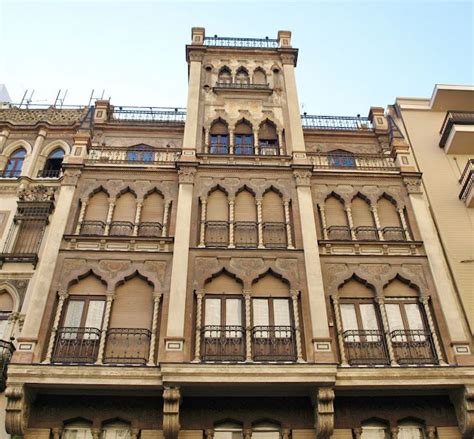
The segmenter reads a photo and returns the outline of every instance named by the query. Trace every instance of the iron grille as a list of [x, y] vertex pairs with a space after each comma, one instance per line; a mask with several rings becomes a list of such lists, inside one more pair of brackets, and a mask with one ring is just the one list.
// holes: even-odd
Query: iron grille
[[378, 330], [348, 330], [343, 332], [343, 339], [346, 358], [350, 365], [390, 365], [389, 358], [383, 331]]
[[438, 364], [438, 360], [436, 357], [431, 333], [424, 330], [407, 330], [395, 330], [390, 333], [393, 348], [397, 362], [401, 365], [418, 364]]
[[258, 361], [296, 361], [295, 329], [290, 326], [254, 326], [252, 330], [253, 360]]
[[263, 239], [265, 247], [270, 248], [287, 248], [286, 224], [281, 222], [263, 222]]
[[204, 37], [204, 45], [208, 46], [221, 47], [255, 48], [274, 49], [279, 47], [278, 39], [263, 38], [265, 39], [247, 38], [219, 37], [215, 36], [213, 37]]
[[52, 363], [93, 363], [96, 361], [99, 347], [101, 331], [96, 328], [91, 328], [63, 327], [58, 330], [55, 342], [52, 359]]
[[301, 119], [302, 125], [304, 129], [340, 130], [358, 131], [361, 130], [366, 131], [373, 130], [372, 122], [366, 117], [333, 116], [315, 115], [302, 114]]
[[104, 359], [104, 363], [115, 364], [146, 364], [148, 360], [151, 336], [151, 331], [147, 329], [133, 328], [114, 328], [108, 330], [107, 335]]
[[165, 125], [170, 124], [176, 124], [181, 125], [185, 123], [186, 119], [186, 109], [182, 108], [152, 107], [113, 107], [113, 108], [110, 114], [110, 122], [116, 123], [125, 122], [131, 122], [161, 124]]
[[208, 325], [201, 328], [201, 357], [203, 361], [245, 361], [245, 329], [241, 326], [222, 326]]

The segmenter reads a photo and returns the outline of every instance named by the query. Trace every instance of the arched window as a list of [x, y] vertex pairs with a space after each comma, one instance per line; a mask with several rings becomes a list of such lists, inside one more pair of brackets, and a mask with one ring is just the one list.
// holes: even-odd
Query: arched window
[[257, 226], [257, 215], [256, 204], [254, 196], [249, 190], [243, 188], [237, 195], [235, 199], [234, 230], [234, 238], [235, 246], [239, 248], [254, 248], [258, 245]]
[[214, 425], [214, 439], [243, 439], [243, 430], [242, 425], [236, 422], [229, 421], [221, 423]]
[[267, 84], [267, 80], [265, 72], [262, 68], [259, 67], [254, 70], [253, 79], [253, 83], [259, 85], [265, 85]]
[[80, 233], [84, 235], [103, 235], [105, 228], [109, 206], [107, 193], [103, 190], [98, 190], [93, 196], [89, 198], [83, 222], [82, 221]]
[[216, 189], [208, 195], [207, 206], [206, 232], [205, 236], [206, 246], [217, 247], [227, 247], [229, 242], [228, 229], [229, 231], [228, 222], [228, 204], [227, 195], [222, 189]]
[[218, 83], [223, 84], [231, 84], [232, 82], [232, 74], [230, 69], [226, 66], [224, 66], [219, 70], [218, 79]]
[[361, 439], [389, 439], [389, 430], [387, 424], [377, 420], [372, 420], [362, 423], [362, 430]]
[[341, 198], [335, 194], [331, 194], [325, 201], [325, 214], [328, 239], [333, 240], [351, 240], [351, 235], [346, 213], [344, 209], [344, 204]]
[[121, 194], [116, 201], [109, 233], [112, 236], [129, 236], [133, 233], [136, 211], [136, 197], [134, 193], [128, 190]]
[[9, 158], [6, 166], [3, 172], [3, 176], [7, 178], [18, 178], [21, 174], [23, 164], [26, 154], [26, 150], [22, 148], [19, 148], [11, 154]]
[[0, 290], [0, 339], [3, 340], [8, 341], [6, 332], [8, 325], [8, 320], [13, 310], [13, 299], [11, 295], [7, 290], [3, 289], [4, 290]]
[[162, 195], [155, 190], [147, 195], [144, 199], [140, 218], [140, 222], [138, 230], [138, 236], [150, 236], [157, 237], [162, 236], [164, 216], [164, 199]]
[[137, 145], [132, 147], [127, 150], [127, 160], [130, 162], [152, 162], [154, 158], [154, 154], [152, 148], [148, 145], [143, 144]]
[[225, 121], [219, 118], [212, 125], [210, 131], [210, 139], [209, 152], [212, 154], [229, 154], [229, 134], [228, 127]]
[[103, 425], [101, 439], [131, 439], [131, 429], [130, 424], [122, 421], [113, 421]]
[[359, 194], [351, 201], [351, 209], [355, 233], [358, 240], [377, 240], [378, 236], [373, 215], [371, 211], [369, 202], [366, 198]]
[[57, 148], [49, 154], [46, 160], [43, 170], [39, 172], [39, 177], [48, 178], [56, 178], [60, 176], [62, 164], [64, 157], [64, 152], [62, 148]]
[[239, 84], [248, 84], [250, 83], [248, 71], [243, 67], [241, 67], [237, 70], [236, 75], [236, 83]]
[[409, 420], [403, 420], [398, 423], [398, 432], [397, 439], [425, 439], [425, 433], [424, 426], [420, 423], [415, 421]]
[[262, 202], [263, 237], [263, 241], [266, 248], [285, 248], [287, 245], [287, 240], [284, 207], [282, 197], [275, 191], [271, 189], [264, 194]]
[[328, 165], [331, 167], [341, 168], [348, 167], [355, 167], [356, 163], [355, 158], [353, 153], [343, 150], [333, 150], [328, 153]]
[[401, 241], [405, 240], [405, 237], [399, 214], [398, 215], [396, 204], [394, 200], [384, 194], [377, 202], [377, 210], [381, 229], [385, 240], [390, 241]]
[[153, 316], [153, 286], [138, 275], [136, 275], [116, 288], [116, 295], [112, 307], [109, 328], [107, 332], [106, 348], [104, 358], [104, 363], [121, 364], [146, 364], [148, 360], [150, 345], [152, 320]]
[[235, 154], [240, 155], [254, 155], [254, 141], [253, 130], [251, 125], [247, 120], [243, 120], [236, 125], [234, 133], [234, 140]]
[[260, 126], [258, 138], [259, 142], [260, 154], [263, 155], [279, 155], [279, 148], [278, 135], [277, 130], [275, 124], [267, 119]]
[[62, 434], [62, 439], [93, 439], [92, 433], [91, 431], [92, 423], [84, 420], [85, 421], [77, 421], [69, 423], [65, 425]]
[[280, 432], [280, 427], [278, 424], [271, 422], [261, 422], [254, 425], [252, 429], [252, 439], [279, 439], [281, 435]]

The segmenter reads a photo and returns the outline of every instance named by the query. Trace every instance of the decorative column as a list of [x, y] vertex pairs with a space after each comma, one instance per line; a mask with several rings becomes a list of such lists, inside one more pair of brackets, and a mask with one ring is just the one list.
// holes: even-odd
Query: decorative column
[[290, 217], [290, 200], [288, 199], [284, 199], [284, 205], [285, 223], [286, 227], [287, 243], [287, 248], [290, 249], [294, 249], [292, 238], [291, 218]]
[[261, 197], [256, 197], [257, 215], [258, 237], [258, 247], [259, 249], [263, 249], [265, 248], [263, 238], [263, 220], [262, 205], [262, 201], [263, 201]]
[[205, 294], [205, 290], [197, 290], [195, 293], [197, 298], [196, 303], [196, 319], [195, 342], [195, 355], [194, 362], [201, 362], [201, 341], [202, 319], [202, 315], [203, 299]]
[[252, 430], [250, 429], [244, 429], [243, 432], [243, 439], [252, 439]]
[[204, 151], [207, 155], [209, 153], [210, 137], [210, 129], [211, 128], [207, 127], [205, 129], [204, 149]]
[[427, 439], [436, 439], [437, 435], [436, 434], [436, 427], [432, 426], [426, 426], [425, 431], [426, 431]]
[[254, 153], [255, 155], [259, 155], [259, 134], [258, 130], [254, 130], [253, 132], [254, 136]]
[[81, 206], [77, 224], [75, 232], [76, 235], [79, 235], [81, 231], [83, 220], [84, 222], [85, 213], [87, 208], [88, 200], [87, 198], [83, 198], [85, 199], [81, 199]]
[[140, 223], [141, 213], [143, 205], [143, 201], [141, 200], [137, 200], [136, 206], [136, 210], [134, 224], [133, 232], [133, 236], [138, 236], [139, 225]]
[[389, 325], [385, 305], [385, 301], [383, 297], [379, 296], [375, 298], [375, 300], [379, 307], [384, 333], [385, 338], [391, 366], [398, 366], [393, 348]]
[[332, 436], [334, 429], [334, 404], [335, 394], [333, 389], [329, 387], [322, 387], [318, 389], [315, 400], [316, 401], [314, 414], [315, 418], [316, 439], [328, 439]]
[[152, 324], [150, 342], [149, 356], [147, 366], [156, 366], [155, 359], [156, 346], [157, 340], [158, 324], [159, 308], [162, 295], [161, 293], [155, 291], [153, 294], [153, 303]]
[[341, 315], [339, 302], [339, 298], [336, 296], [331, 296], [334, 308], [336, 325], [337, 336], [340, 353], [341, 362], [341, 366], [345, 367], [349, 366], [346, 356], [345, 351], [344, 341], [343, 334], [343, 328]]
[[205, 437], [207, 439], [213, 439], [214, 437], [214, 430], [212, 429], [207, 429], [204, 431]]
[[140, 432], [140, 430], [136, 428], [132, 428], [130, 432], [130, 439], [138, 439]]
[[327, 222], [326, 219], [325, 207], [324, 204], [318, 204], [319, 211], [322, 225], [322, 229], [323, 237], [324, 240], [328, 240]]
[[207, 198], [203, 197], [201, 197], [201, 213], [200, 234], [200, 238], [198, 247], [203, 248], [205, 247], [205, 235], [206, 229], [207, 207]]
[[278, 140], [279, 152], [280, 155], [284, 155], [283, 135], [283, 130], [281, 129], [277, 129]]
[[428, 325], [432, 338], [436, 354], [440, 365], [447, 365], [443, 358], [442, 351], [440, 345], [439, 340], [434, 323], [429, 303], [431, 297], [424, 295], [419, 299], [423, 306], [425, 314], [427, 319]]
[[107, 333], [109, 325], [112, 303], [114, 299], [115, 295], [114, 291], [109, 290], [106, 294], [106, 305], [104, 313], [103, 322], [101, 332], [97, 359], [95, 363], [97, 365], [103, 364], [103, 360], [104, 356], [105, 348]]
[[100, 434], [101, 436], [102, 430], [99, 428], [92, 428], [91, 430], [92, 438], [95, 439], [100, 439]]
[[165, 387], [163, 393], [163, 398], [164, 402], [163, 407], [163, 431], [164, 439], [178, 439], [178, 435], [180, 430], [179, 416], [179, 412], [181, 399], [181, 395], [179, 387]]
[[38, 131], [38, 135], [33, 146], [31, 154], [25, 158], [25, 161], [22, 168], [21, 173], [22, 176], [28, 176], [31, 178], [36, 178], [37, 174], [34, 173], [38, 160], [47, 132], [46, 130], [42, 128]]
[[357, 439], [361, 439], [362, 435], [362, 428], [354, 428], [353, 430], [354, 438]]
[[228, 248], [235, 248], [234, 237], [234, 228], [235, 206], [235, 200], [233, 197], [229, 197], [228, 201], [229, 207], [229, 243]]
[[112, 220], [115, 204], [115, 200], [109, 199], [109, 204], [105, 228], [104, 233], [105, 236], [108, 236], [110, 231], [110, 227]]
[[44, 363], [47, 364], [51, 363], [51, 360], [57, 333], [59, 328], [60, 321], [64, 304], [69, 295], [66, 291], [58, 292], [58, 298], [59, 298], [55, 316], [51, 333], [49, 341], [47, 353], [45, 358]]
[[391, 439], [398, 439], [398, 435], [399, 429], [398, 427], [394, 427], [390, 428], [390, 435]]
[[350, 205], [346, 205], [344, 208], [345, 211], [347, 215], [348, 222], [350, 229], [351, 239], [353, 240], [357, 240], [357, 239], [354, 228], [352, 213]]
[[235, 144], [234, 129], [232, 128], [233, 129], [229, 129], [229, 154], [234, 154]]
[[56, 428], [52, 428], [53, 439], [60, 439], [62, 432], [62, 428], [58, 427], [54, 427]]
[[284, 428], [281, 432], [281, 439], [290, 439], [291, 431], [290, 429]]
[[298, 364], [304, 362], [303, 358], [302, 347], [301, 334], [301, 330], [299, 316], [299, 311], [298, 300], [300, 292], [295, 289], [291, 289], [290, 294], [292, 299], [293, 315], [294, 316], [295, 336], [297, 359]]
[[399, 208], [397, 209], [400, 219], [404, 232], [407, 242], [412, 240], [410, 235], [403, 208]]
[[252, 343], [251, 310], [251, 290], [244, 290], [243, 293], [245, 301], [245, 326], [246, 358], [246, 362], [252, 362]]
[[167, 237], [168, 233], [169, 212], [170, 210], [171, 204], [171, 200], [166, 200], [164, 206], [163, 218], [162, 227], [162, 237]]
[[376, 204], [371, 202], [370, 207], [374, 220], [377, 230], [378, 237], [380, 241], [383, 241], [384, 239], [380, 222], [380, 218], [379, 218], [377, 206]]

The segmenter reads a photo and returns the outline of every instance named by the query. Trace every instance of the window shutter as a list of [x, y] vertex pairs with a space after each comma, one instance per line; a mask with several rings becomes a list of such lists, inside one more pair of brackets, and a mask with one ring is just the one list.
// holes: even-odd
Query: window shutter
[[144, 199], [141, 215], [140, 222], [158, 222], [161, 224], [163, 221], [164, 201], [163, 196], [156, 192], [153, 192]]
[[325, 206], [326, 222], [328, 226], [348, 226], [347, 217], [342, 202], [336, 198], [331, 196], [325, 202]]
[[76, 300], [69, 301], [63, 325], [63, 327], [72, 327], [76, 328], [80, 326], [82, 314], [84, 307], [84, 301]]
[[236, 198], [235, 203], [235, 221], [239, 221], [256, 222], [257, 220], [256, 204], [253, 196], [249, 191], [244, 190], [239, 193]]
[[217, 190], [212, 192], [208, 198], [207, 209], [207, 221], [221, 221], [228, 222], [228, 203], [226, 194], [223, 191]]
[[130, 192], [126, 192], [120, 196], [117, 200], [114, 210], [113, 217], [112, 221], [122, 221], [134, 223], [135, 222], [136, 208], [136, 197]]
[[404, 328], [403, 322], [401, 314], [400, 307], [398, 304], [386, 304], [385, 306], [388, 319], [389, 327], [391, 331], [398, 330], [403, 330]]
[[378, 330], [378, 324], [375, 309], [373, 304], [360, 304], [360, 311], [363, 329], [368, 330]]
[[101, 221], [105, 222], [107, 218], [108, 208], [108, 198], [105, 192], [101, 191], [93, 195], [89, 200], [87, 206], [85, 217], [84, 219], [87, 221]]
[[362, 199], [357, 197], [351, 202], [351, 210], [353, 219], [354, 227], [365, 226], [374, 226], [374, 222], [372, 214], [368, 203]]
[[385, 227], [401, 227], [400, 219], [397, 211], [393, 203], [386, 199], [387, 198], [382, 197], [377, 203], [377, 210], [380, 222], [382, 228]]
[[283, 203], [281, 198], [276, 192], [270, 191], [264, 195], [262, 205], [263, 222], [285, 222]]
[[349, 330], [357, 330], [358, 326], [355, 309], [355, 304], [340, 304], [340, 310], [342, 319], [343, 329], [344, 331]]
[[265, 73], [262, 70], [258, 69], [254, 71], [253, 80], [254, 84], [266, 84], [267, 82]]
[[226, 319], [225, 324], [228, 326], [242, 326], [242, 305], [240, 299], [226, 299]]
[[25, 220], [20, 221], [19, 229], [16, 237], [15, 244], [12, 250], [13, 253], [37, 253], [39, 249], [45, 226], [45, 220]]
[[275, 326], [291, 326], [290, 310], [289, 303], [288, 299], [273, 299], [274, 322]]
[[404, 305], [408, 323], [409, 329], [414, 330], [425, 330], [422, 317], [419, 306], [418, 304], [413, 303], [411, 304], [406, 304]]
[[399, 439], [423, 439], [424, 437], [423, 433], [422, 428], [418, 427], [412, 427], [400, 426], [399, 429], [397, 437]]
[[217, 298], [205, 298], [205, 316], [204, 320], [206, 326], [212, 325], [221, 326], [221, 299]]
[[269, 326], [269, 314], [268, 299], [253, 299], [252, 303], [253, 305], [253, 322], [254, 326]]
[[11, 296], [8, 292], [5, 291], [0, 293], [0, 312], [11, 312], [13, 309], [13, 300]]
[[90, 300], [87, 315], [85, 323], [85, 327], [89, 328], [93, 328], [102, 329], [102, 320], [105, 303], [103, 300]]

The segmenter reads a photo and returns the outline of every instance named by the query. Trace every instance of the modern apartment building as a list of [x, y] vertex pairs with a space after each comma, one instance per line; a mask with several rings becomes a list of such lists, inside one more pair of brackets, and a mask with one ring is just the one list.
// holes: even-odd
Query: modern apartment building
[[[102, 99], [90, 107], [35, 109], [10, 106], [0, 111], [1, 191], [3, 222], [0, 280], [2, 314], [20, 313], [24, 320], [14, 335], [6, 381], [6, 431], [30, 439], [117, 439], [128, 438], [205, 439], [368, 439], [437, 439], [472, 438], [474, 431], [474, 361], [471, 335], [445, 260], [407, 135], [396, 115], [373, 106], [368, 118], [300, 115], [295, 75], [298, 52], [291, 44], [291, 32], [279, 31], [277, 39], [207, 37], [203, 28], [193, 28], [191, 44], [186, 47], [189, 76], [187, 109], [120, 107]], [[23, 290], [14, 282], [21, 278]]]

